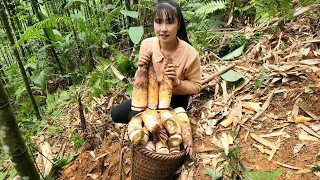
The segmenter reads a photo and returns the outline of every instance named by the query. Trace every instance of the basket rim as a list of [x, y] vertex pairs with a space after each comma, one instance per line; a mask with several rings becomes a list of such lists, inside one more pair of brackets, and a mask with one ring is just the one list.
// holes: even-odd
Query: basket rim
[[152, 151], [151, 151], [143, 146], [140, 145], [136, 146], [132, 144], [132, 148], [135, 149], [136, 149], [140, 152], [144, 154], [153, 158], [159, 158], [163, 159], [162, 158], [166, 159], [170, 158], [169, 159], [181, 158], [185, 156], [186, 155], [185, 150], [186, 149], [184, 149], [178, 153], [172, 154], [165, 154], [159, 153]]

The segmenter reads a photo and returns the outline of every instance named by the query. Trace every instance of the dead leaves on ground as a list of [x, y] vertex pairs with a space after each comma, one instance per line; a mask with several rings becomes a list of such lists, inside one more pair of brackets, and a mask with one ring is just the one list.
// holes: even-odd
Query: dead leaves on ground
[[[245, 136], [246, 141], [250, 141], [252, 148], [265, 155], [270, 162], [276, 156], [282, 154], [276, 154], [281, 148], [285, 148], [288, 140], [298, 142], [292, 149], [292, 154], [296, 156], [304, 147], [308, 147], [313, 143], [317, 143], [319, 148], [320, 131], [319, 124], [320, 117], [318, 111], [307, 106], [309, 99], [304, 99], [303, 94], [311, 94], [310, 97], [316, 98], [320, 98], [318, 93], [320, 89], [320, 57], [319, 34], [305, 23], [299, 22], [301, 26], [291, 23], [286, 26], [287, 31], [278, 32], [269, 36], [264, 36], [261, 41], [248, 49], [247, 53], [238, 60], [234, 61], [237, 65], [232, 69], [246, 78], [242, 83], [229, 83], [218, 77], [209, 84], [211, 96], [202, 106], [200, 111], [201, 115], [201, 119], [197, 122], [195, 136], [201, 138], [206, 137], [210, 137], [212, 146], [206, 148], [205, 143], [200, 143], [196, 150], [199, 154], [198, 161], [202, 162], [208, 166], [213, 166], [213, 157], [207, 158], [211, 155], [221, 157], [212, 153], [217, 152], [219, 148], [223, 148], [227, 155], [230, 149], [235, 144], [228, 141], [229, 135], [236, 144], [240, 143], [232, 133], [239, 127], [247, 132]], [[282, 96], [285, 99], [291, 99], [292, 109], [288, 109], [280, 106], [281, 111], [275, 111], [275, 101], [281, 101]], [[215, 72], [215, 65], [207, 64], [202, 67], [204, 77], [208, 77]], [[295, 170], [299, 170], [299, 173], [306, 173], [311, 171], [304, 171], [306, 167], [296, 167], [285, 164], [281, 162], [275, 162], [280, 166], [286, 167]], [[250, 38], [253, 34], [253, 28], [246, 27], [244, 31], [247, 38]], [[209, 62], [225, 66], [229, 64], [223, 61]], [[197, 109], [191, 109], [191, 114], [197, 114], [199, 111], [198, 106]], [[273, 127], [266, 128], [264, 124], [267, 122], [273, 124]], [[291, 31], [294, 29], [299, 29], [298, 33], [293, 36]], [[268, 133], [263, 133], [267, 130], [271, 131]], [[257, 86], [257, 91], [253, 89]], [[306, 18], [308, 22], [311, 20]], [[260, 85], [256, 83], [260, 81]]]

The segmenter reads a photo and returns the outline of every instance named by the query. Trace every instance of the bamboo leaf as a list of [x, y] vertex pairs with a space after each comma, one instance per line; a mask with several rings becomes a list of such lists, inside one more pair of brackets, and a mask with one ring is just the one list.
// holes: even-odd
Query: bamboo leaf
[[[244, 78], [243, 76], [239, 74], [232, 70], [230, 70], [221, 75], [221, 79], [222, 77], [225, 81], [232, 82], [238, 81], [240, 79]], [[218, 68], [220, 69], [218, 70], [221, 70], [225, 68], [226, 68], [226, 66], [222, 66]]]
[[212, 177], [212, 180], [217, 180], [221, 178], [222, 176], [222, 174], [220, 172], [216, 171], [214, 171], [214, 170], [210, 168], [206, 168], [204, 172], [206, 174]]
[[140, 41], [142, 37], [144, 30], [145, 29], [141, 26], [137, 27], [130, 27], [129, 30], [129, 36], [131, 40], [134, 44], [138, 44]]
[[137, 17], [138, 19], [138, 12], [134, 11], [122, 10], [120, 11], [122, 15], [123, 14], [124, 16], [128, 16], [136, 19]]
[[244, 49], [245, 45], [242, 45], [242, 46], [233, 51], [220, 59], [225, 60], [232, 60], [237, 57], [239, 57], [242, 53]]
[[69, 0], [67, 4], [65, 5], [64, 9], [68, 9], [73, 5], [77, 3], [81, 3], [85, 4], [87, 2], [84, 0]]

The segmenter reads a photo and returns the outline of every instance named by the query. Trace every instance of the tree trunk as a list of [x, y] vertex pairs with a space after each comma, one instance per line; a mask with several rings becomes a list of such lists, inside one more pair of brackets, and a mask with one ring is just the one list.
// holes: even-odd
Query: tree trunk
[[[11, 13], [14, 12], [14, 9], [9, 9], [8, 5], [7, 4], [6, 0], [2, 0], [6, 11], [7, 11], [10, 21], [11, 25], [13, 29], [13, 34], [15, 35], [14, 38], [15, 36], [17, 41], [18, 40], [20, 39], [20, 34], [18, 32], [20, 31], [18, 31], [19, 29], [17, 25], [19, 23], [15, 23], [15, 19], [19, 18], [18, 17], [14, 18], [14, 15], [16, 15]], [[24, 49], [21, 47], [19, 47], [19, 48], [21, 52], [22, 57], [26, 57], [26, 55]]]
[[[0, 123], [1, 131], [0, 129], [1, 134], [0, 138], [6, 153], [9, 157], [14, 167], [22, 179], [39, 180], [40, 178], [36, 168], [27, 150], [26, 146], [22, 137], [20, 133], [19, 128], [11, 107], [9, 99], [1, 81], [0, 82]], [[0, 6], [0, 12], [3, 13], [2, 9]]]
[[[43, 20], [40, 14], [39, 9], [37, 2], [37, 0], [30, 0], [32, 7], [39, 21], [42, 21]], [[50, 48], [49, 46], [50, 50], [51, 51], [58, 66], [59, 70], [63, 75], [64, 73], [64, 71], [60, 62], [58, 56], [55, 51], [55, 50], [51, 45]], [[48, 38], [46, 39], [51, 39], [50, 38], [46, 31], [44, 30], [43, 30], [45, 35]], [[50, 44], [52, 45], [52, 42], [49, 40], [49, 41], [45, 43]]]
[[[18, 52], [16, 48], [12, 50], [16, 58], [20, 71], [24, 81], [25, 87], [26, 85], [26, 90], [29, 96], [30, 100], [32, 104], [38, 120], [41, 120], [41, 117], [35, 100], [33, 96], [29, 82], [23, 64], [21, 60]], [[10, 41], [10, 45], [13, 46], [15, 43], [12, 35], [10, 26], [2, 5], [0, 5], [0, 16], [2, 23], [3, 26], [5, 30], [9, 41]]]

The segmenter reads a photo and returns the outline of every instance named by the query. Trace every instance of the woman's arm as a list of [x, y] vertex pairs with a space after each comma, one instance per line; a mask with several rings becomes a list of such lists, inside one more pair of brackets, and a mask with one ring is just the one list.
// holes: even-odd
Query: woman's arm
[[173, 89], [173, 93], [174, 95], [178, 95], [195, 94], [200, 92], [201, 84], [201, 79], [200, 60], [199, 55], [197, 55], [189, 64], [187, 63], [183, 70], [185, 79], [184, 80], [180, 80], [180, 84], [174, 87]]

